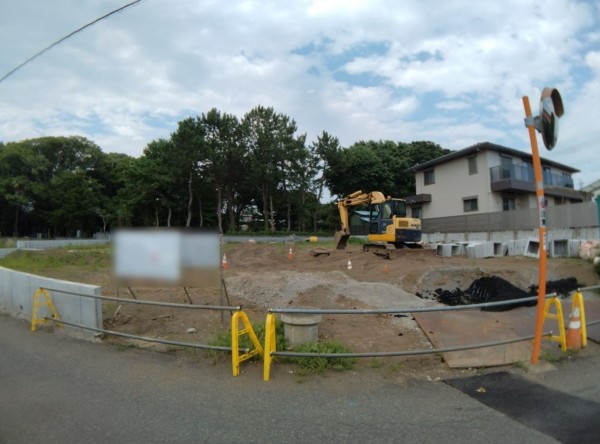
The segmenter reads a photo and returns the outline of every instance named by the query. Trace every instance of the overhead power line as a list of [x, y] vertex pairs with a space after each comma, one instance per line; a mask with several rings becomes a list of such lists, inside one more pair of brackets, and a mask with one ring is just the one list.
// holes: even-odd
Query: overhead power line
[[109, 17], [126, 9], [139, 3], [144, 0], [137, 0], [129, 3], [102, 16], [90, 22], [58, 40], [47, 47], [43, 49], [26, 60], [10, 71], [0, 79], [0, 83], [6, 79], [24, 66], [54, 47], [78, 33]]

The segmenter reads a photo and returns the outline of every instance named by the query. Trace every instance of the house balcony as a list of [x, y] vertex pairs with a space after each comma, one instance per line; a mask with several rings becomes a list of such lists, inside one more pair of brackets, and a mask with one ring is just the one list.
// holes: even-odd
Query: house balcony
[[[525, 166], [511, 165], [510, 167], [502, 166], [490, 167], [491, 191], [522, 194], [532, 193], [536, 193], [535, 180], [533, 168]], [[545, 171], [543, 175], [544, 191], [546, 195], [557, 197], [565, 198], [575, 202], [579, 202], [583, 201], [583, 196], [579, 191], [574, 190], [573, 181], [570, 176], [556, 174]]]

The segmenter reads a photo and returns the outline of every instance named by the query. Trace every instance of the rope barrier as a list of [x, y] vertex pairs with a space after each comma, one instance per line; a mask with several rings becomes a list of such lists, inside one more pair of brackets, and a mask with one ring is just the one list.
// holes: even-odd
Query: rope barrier
[[116, 302], [123, 303], [160, 306], [164, 307], [185, 308], [200, 309], [220, 311], [237, 311], [241, 310], [242, 306], [212, 306], [208, 305], [186, 304], [151, 301], [127, 299], [107, 296], [93, 295], [87, 295], [73, 292], [43, 287], [39, 287], [45, 290], [70, 295]]

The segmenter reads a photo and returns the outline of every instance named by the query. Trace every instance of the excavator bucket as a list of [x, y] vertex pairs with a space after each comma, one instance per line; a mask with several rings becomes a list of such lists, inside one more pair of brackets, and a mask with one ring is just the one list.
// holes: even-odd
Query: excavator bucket
[[340, 250], [344, 250], [346, 247], [350, 235], [343, 231], [337, 231], [334, 236], [335, 246], [336, 244], [336, 249]]

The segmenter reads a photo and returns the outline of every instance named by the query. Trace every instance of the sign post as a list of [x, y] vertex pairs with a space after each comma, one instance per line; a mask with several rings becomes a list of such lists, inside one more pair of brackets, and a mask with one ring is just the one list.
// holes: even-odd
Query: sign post
[[525, 124], [528, 129], [531, 143], [539, 221], [539, 268], [537, 314], [532, 356], [531, 362], [536, 365], [539, 359], [544, 318], [543, 314], [546, 294], [546, 273], [547, 251], [546, 218], [546, 205], [544, 193], [542, 169], [535, 130], [541, 131], [545, 147], [550, 150], [556, 145], [558, 134], [558, 119], [564, 114], [563, 102], [557, 89], [545, 88], [542, 93], [540, 107], [540, 115], [533, 118], [528, 96], [522, 98], [525, 111]]

